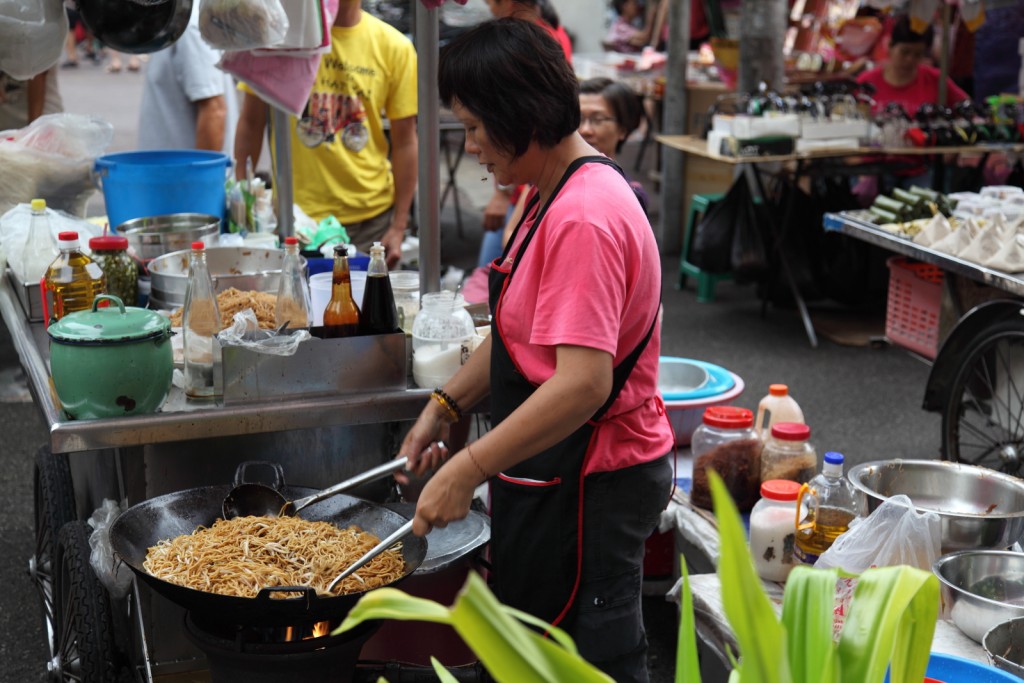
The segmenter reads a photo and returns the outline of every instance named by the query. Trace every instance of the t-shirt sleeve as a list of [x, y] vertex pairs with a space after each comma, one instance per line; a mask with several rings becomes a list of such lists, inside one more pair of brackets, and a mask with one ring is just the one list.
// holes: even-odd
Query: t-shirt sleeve
[[225, 86], [224, 73], [215, 66], [219, 60], [218, 52], [207, 45], [198, 31], [189, 29], [174, 46], [175, 74], [181, 85], [183, 91], [190, 101], [194, 102], [225, 94]]
[[387, 117], [392, 120], [402, 119], [414, 116], [418, 113], [417, 86], [417, 57], [413, 44], [402, 36], [392, 52], [393, 58], [392, 77], [388, 85], [388, 96], [384, 110]]

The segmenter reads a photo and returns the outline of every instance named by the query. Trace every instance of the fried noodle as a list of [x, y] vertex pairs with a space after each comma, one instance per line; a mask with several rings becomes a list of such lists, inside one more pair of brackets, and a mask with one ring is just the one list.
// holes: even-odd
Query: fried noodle
[[[242, 291], [235, 288], [230, 288], [217, 294], [217, 303], [221, 317], [222, 329], [229, 327], [232, 323], [234, 314], [248, 308], [253, 310], [261, 329], [275, 329], [275, 308], [277, 298], [275, 294], [250, 290]], [[170, 318], [172, 327], [182, 327], [183, 309], [179, 308], [171, 313]]]
[[[154, 577], [188, 588], [235, 597], [255, 597], [262, 588], [284, 586], [309, 586], [326, 595], [328, 584], [345, 569], [379, 542], [379, 538], [354, 526], [343, 529], [327, 522], [306, 520], [296, 517], [245, 516], [229, 520], [219, 519], [209, 528], [201, 526], [192, 533], [161, 541], [148, 549], [143, 568]], [[389, 584], [404, 575], [405, 565], [399, 543], [380, 554], [335, 587], [334, 595], [360, 592]], [[292, 597], [286, 592], [279, 592], [273, 597]]]

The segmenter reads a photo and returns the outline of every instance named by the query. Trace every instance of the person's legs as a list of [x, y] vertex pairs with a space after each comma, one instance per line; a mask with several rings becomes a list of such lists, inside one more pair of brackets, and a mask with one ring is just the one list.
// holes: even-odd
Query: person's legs
[[368, 254], [373, 242], [380, 241], [390, 225], [392, 210], [389, 209], [379, 215], [366, 220], [355, 223], [343, 225], [351, 240], [361, 254]]

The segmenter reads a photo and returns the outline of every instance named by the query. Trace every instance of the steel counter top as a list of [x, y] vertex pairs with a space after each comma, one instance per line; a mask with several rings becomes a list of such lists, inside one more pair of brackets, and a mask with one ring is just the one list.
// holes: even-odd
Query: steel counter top
[[90, 420], [71, 420], [63, 413], [51, 389], [49, 366], [49, 340], [42, 323], [28, 323], [7, 279], [0, 277], [0, 313], [9, 330], [28, 380], [29, 387], [50, 431], [50, 446], [54, 453], [63, 453], [218, 437], [348, 425], [368, 424], [416, 419], [429, 395], [429, 390], [416, 388], [349, 395], [326, 396], [225, 406], [217, 404], [189, 404], [180, 388], [173, 387], [161, 411], [150, 415]]

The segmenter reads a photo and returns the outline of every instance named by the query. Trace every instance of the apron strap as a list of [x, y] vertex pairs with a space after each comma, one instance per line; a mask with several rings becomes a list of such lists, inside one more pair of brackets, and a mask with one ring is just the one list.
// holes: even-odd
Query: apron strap
[[596, 423], [607, 412], [618, 397], [627, 380], [653, 335], [662, 301], [659, 296], [659, 306], [645, 336], [628, 356], [617, 366], [613, 370], [613, 385], [610, 393], [606, 401], [589, 420]]

